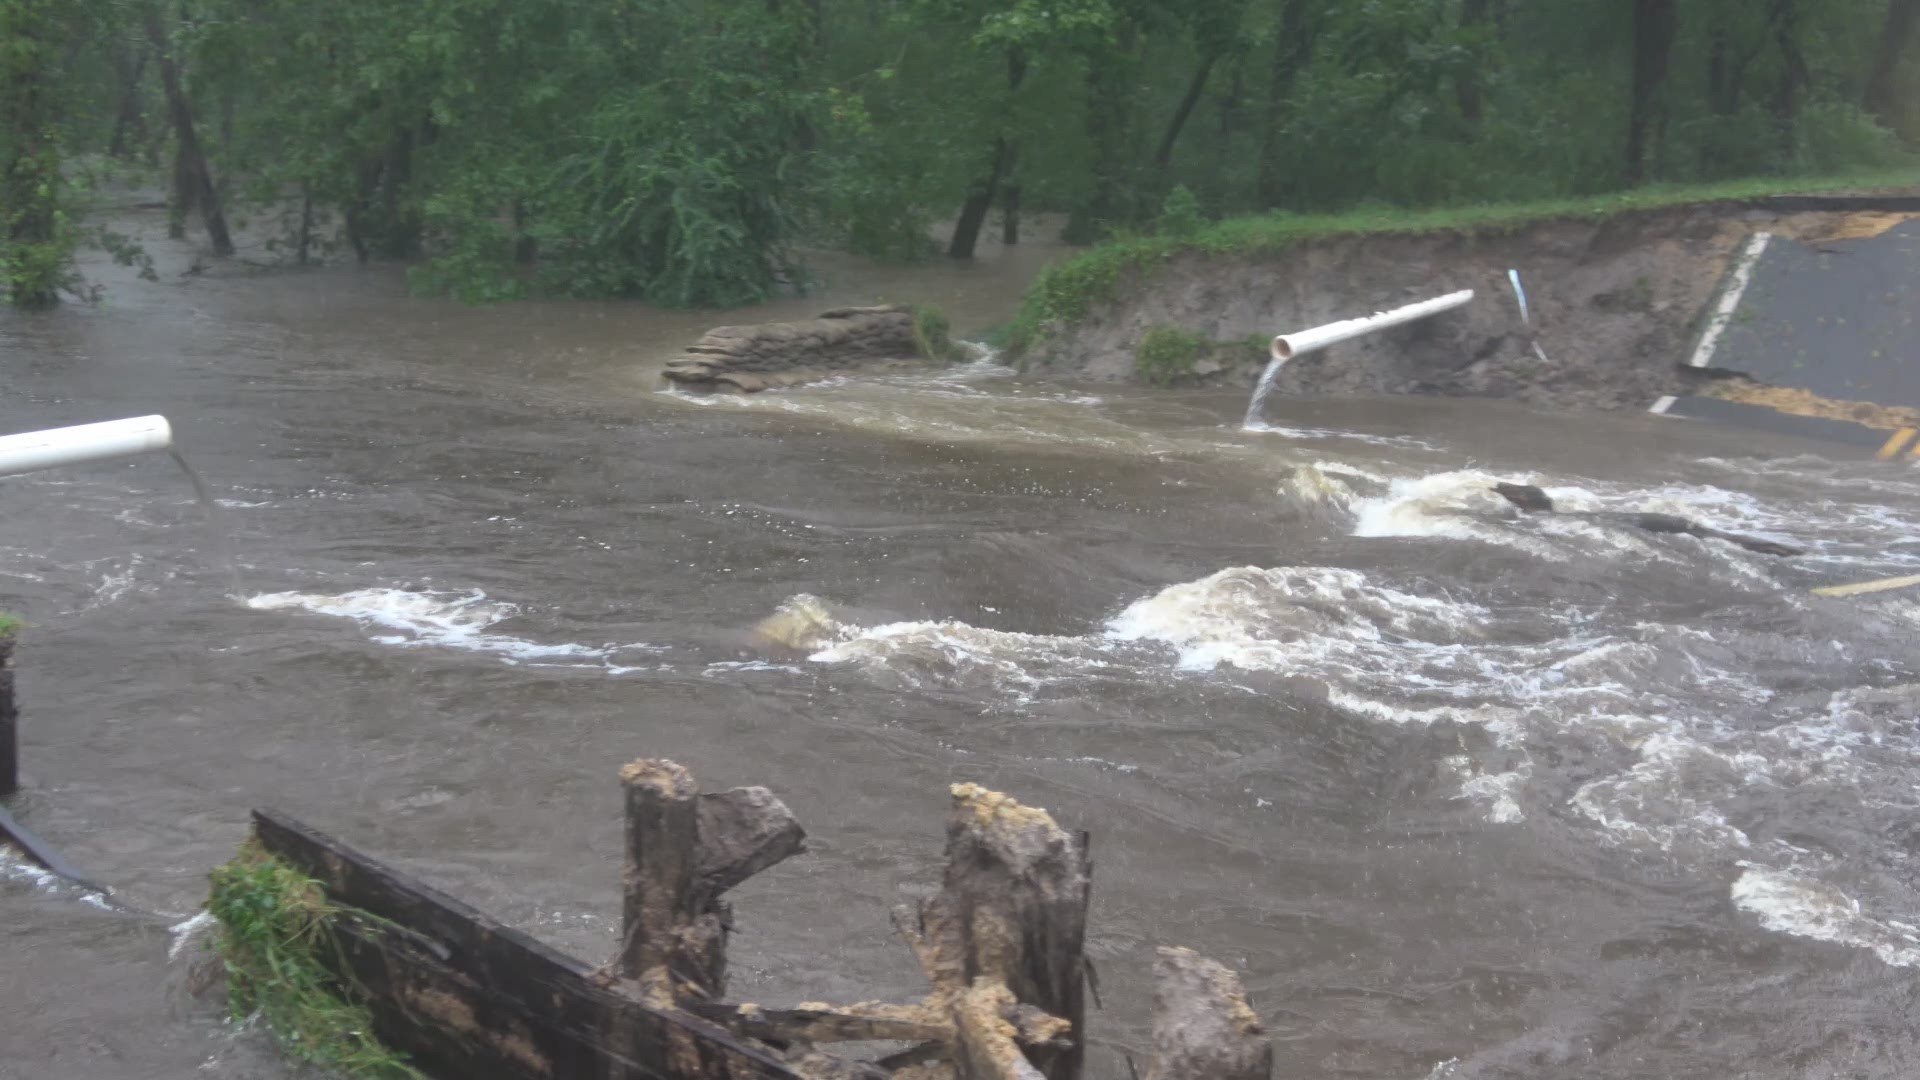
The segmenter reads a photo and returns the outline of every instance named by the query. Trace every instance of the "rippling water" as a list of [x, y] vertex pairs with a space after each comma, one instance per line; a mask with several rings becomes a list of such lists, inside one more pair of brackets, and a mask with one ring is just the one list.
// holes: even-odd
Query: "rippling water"
[[[1920, 787], [1914, 598], [1817, 599], [1811, 586], [1910, 572], [1920, 560], [1920, 481], [1911, 470], [1813, 457], [1806, 446], [1662, 418], [1546, 416], [1496, 402], [1274, 401], [1261, 431], [1239, 431], [1240, 395], [1030, 383], [990, 363], [732, 399], [660, 392], [657, 365], [711, 318], [615, 305], [524, 305], [479, 311], [404, 299], [391, 275], [331, 270], [116, 288], [111, 307], [0, 321], [4, 429], [165, 412], [226, 510], [248, 597], [231, 600], [191, 493], [163, 458], [0, 481], [0, 601], [33, 624], [19, 653], [27, 790], [15, 811], [132, 910], [105, 910], [14, 863], [0, 865], [8, 934], [0, 987], [0, 1076], [254, 1077], [276, 1067], [255, 1036], [231, 1031], [181, 990], [206, 871], [232, 853], [252, 805], [279, 804], [588, 959], [610, 952], [617, 918], [618, 763], [643, 754], [679, 758], [712, 786], [762, 782], [783, 794], [815, 835], [814, 851], [746, 886], [739, 897], [734, 996], [775, 1001], [916, 996], [918, 975], [887, 931], [887, 908], [920, 894], [937, 873], [945, 785], [964, 778], [1003, 788], [1095, 833], [1096, 1075], [1125, 1075], [1119, 1053], [1145, 1042], [1152, 945], [1184, 943], [1239, 967], [1278, 1042], [1279, 1077], [1911, 1076], [1920, 901], [1911, 864]], [[947, 299], [968, 331], [1005, 316], [1020, 273], [882, 275], [847, 264], [822, 298], [775, 305], [772, 318], [850, 299]], [[1566, 509], [1663, 511], [1806, 548], [1792, 560], [1572, 518], [1509, 516], [1494, 481], [1539, 483]]]

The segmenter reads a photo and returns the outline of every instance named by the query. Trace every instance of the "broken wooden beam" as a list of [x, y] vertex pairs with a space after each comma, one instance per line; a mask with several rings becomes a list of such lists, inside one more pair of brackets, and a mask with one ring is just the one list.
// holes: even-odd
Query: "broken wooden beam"
[[692, 1014], [651, 1004], [599, 984], [592, 968], [283, 814], [259, 809], [254, 814], [256, 836], [263, 849], [319, 882], [331, 901], [372, 917], [336, 919], [335, 974], [363, 994], [381, 1040], [433, 1077], [534, 1080], [807, 1080], [773, 1050]]

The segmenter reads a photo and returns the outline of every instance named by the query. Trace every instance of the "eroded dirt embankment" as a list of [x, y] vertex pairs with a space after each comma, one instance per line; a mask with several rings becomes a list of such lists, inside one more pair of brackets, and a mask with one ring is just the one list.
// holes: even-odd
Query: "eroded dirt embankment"
[[[1124, 286], [1118, 299], [1098, 305], [1077, 324], [1050, 327], [1023, 358], [1030, 370], [1097, 379], [1140, 379], [1136, 349], [1154, 326], [1174, 327], [1222, 342], [1238, 342], [1367, 314], [1471, 287], [1478, 295], [1466, 308], [1294, 359], [1280, 373], [1278, 390], [1293, 394], [1424, 394], [1509, 397], [1558, 407], [1643, 408], [1663, 395], [1695, 392], [1712, 376], [1683, 366], [1731, 260], [1756, 230], [1807, 243], [1874, 233], [1900, 219], [1883, 214], [1759, 210], [1739, 205], [1707, 205], [1620, 214], [1603, 220], [1550, 221], [1506, 230], [1354, 235], [1310, 241], [1271, 255], [1229, 257], [1182, 255]], [[1218, 350], [1175, 381], [1251, 385], [1265, 360], [1259, 352], [1244, 347]], [[1535, 353], [1506, 275], [1510, 268], [1520, 271], [1545, 363]]]

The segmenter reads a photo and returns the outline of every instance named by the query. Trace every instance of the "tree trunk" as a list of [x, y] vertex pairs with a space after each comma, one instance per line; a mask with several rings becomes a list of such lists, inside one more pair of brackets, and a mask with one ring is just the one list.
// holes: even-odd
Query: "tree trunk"
[[[1015, 144], [1003, 133], [995, 138], [987, 174], [976, 183], [963, 204], [948, 250], [949, 257], [957, 259], [970, 259], [974, 257], [979, 234], [1002, 182], [1013, 164]], [[1017, 91], [1023, 82], [1027, 63], [1024, 50], [1015, 45], [1008, 50], [1008, 75], [1010, 91]]]
[[[1469, 58], [1469, 66], [1458, 77], [1456, 83], [1456, 97], [1462, 118], [1473, 128], [1478, 128], [1483, 114], [1483, 90], [1479, 67], [1483, 58], [1480, 50], [1475, 48]], [[1490, 14], [1490, 0], [1463, 0], [1459, 24], [1462, 30], [1471, 34], [1487, 24]]]
[[[1866, 88], [1864, 102], [1866, 109], [1891, 128], [1898, 127], [1902, 118], [1902, 104], [1898, 97], [1898, 69], [1907, 44], [1913, 37], [1916, 26], [1920, 26], [1920, 0], [1890, 0], [1877, 45], [1877, 50]], [[1910, 113], [1913, 106], [1909, 103], [1906, 111]]]
[[1235, 48], [1230, 58], [1228, 87], [1220, 102], [1219, 117], [1219, 136], [1222, 147], [1231, 152], [1230, 142], [1241, 129], [1246, 95], [1245, 70], [1246, 54], [1244, 48]]
[[1020, 235], [1021, 187], [1018, 183], [1008, 183], [1003, 188], [1001, 200], [1002, 206], [1002, 245], [1013, 246], [1019, 243]]
[[404, 129], [395, 134], [382, 169], [381, 208], [380, 215], [385, 234], [382, 239], [382, 254], [389, 258], [405, 259], [417, 255], [423, 229], [417, 215], [403, 204], [403, 199], [412, 176], [412, 159], [417, 137], [412, 129]]
[[313, 218], [313, 198], [310, 184], [302, 182], [302, 206], [297, 239], [297, 264], [304, 266], [309, 263]]
[[1800, 44], [1800, 10], [1798, 0], [1770, 0], [1769, 23], [1775, 43], [1781, 54], [1782, 72], [1772, 110], [1784, 166], [1789, 164], [1796, 151], [1796, 133], [1802, 90], [1812, 81]]
[[1647, 138], [1667, 79], [1677, 24], [1676, 0], [1633, 0], [1633, 54], [1631, 98], [1626, 147], [1626, 180], [1630, 186], [1638, 186], [1646, 181]]
[[1130, 21], [1121, 27], [1116, 48], [1095, 48], [1088, 56], [1086, 119], [1088, 137], [1093, 150], [1091, 188], [1084, 202], [1074, 207], [1061, 238], [1074, 244], [1092, 243], [1125, 214], [1120, 198], [1128, 162], [1126, 137], [1129, 132], [1133, 81], [1130, 72], [1138, 32]]
[[1170, 168], [1174, 148], [1181, 133], [1204, 92], [1212, 71], [1219, 59], [1218, 54], [1209, 54], [1203, 58], [1192, 78], [1184, 95], [1171, 118], [1154, 155], [1154, 164], [1156, 171], [1163, 179]]
[[1286, 171], [1289, 163], [1282, 159], [1280, 134], [1288, 118], [1290, 97], [1299, 76], [1311, 62], [1314, 44], [1313, 26], [1308, 12], [1309, 0], [1286, 0], [1276, 41], [1257, 184], [1258, 198], [1263, 206], [1270, 208], [1281, 205], [1287, 192]]
[[133, 148], [147, 144], [148, 136], [140, 95], [147, 59], [144, 52], [134, 55], [124, 48], [116, 53], [114, 61], [119, 84], [119, 103], [114, 127], [110, 139], [108, 155], [116, 159], [131, 158]]
[[217, 256], [231, 256], [235, 249], [221, 208], [219, 195], [196, 134], [194, 117], [181, 80], [178, 66], [172, 55], [166, 31], [157, 8], [149, 8], [146, 17], [146, 31], [153, 46], [177, 142], [175, 179], [177, 195], [183, 206], [190, 205], [199, 211], [208, 233], [213, 253]]

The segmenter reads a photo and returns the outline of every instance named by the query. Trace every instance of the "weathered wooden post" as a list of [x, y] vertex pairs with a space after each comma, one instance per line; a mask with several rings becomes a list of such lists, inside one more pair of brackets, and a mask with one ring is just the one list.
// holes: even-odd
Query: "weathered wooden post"
[[1049, 1080], [1078, 1080], [1084, 1057], [1084, 938], [1091, 879], [1086, 836], [1061, 829], [1045, 811], [1024, 806], [1005, 795], [968, 783], [953, 786], [942, 892], [921, 905], [914, 945], [938, 1001], [950, 1008], [956, 1030], [954, 1057], [958, 1080], [998, 1080], [1042, 1076]]
[[15, 698], [15, 674], [11, 665], [16, 643], [15, 633], [9, 629], [0, 632], [0, 799], [10, 798], [18, 790], [17, 708]]
[[1146, 1080], [1267, 1080], [1272, 1070], [1272, 1046], [1256, 1014], [1250, 1008], [1238, 977], [1223, 966], [1184, 948], [1160, 947], [1155, 966], [1153, 1053]]
[[621, 779], [625, 793], [626, 825], [622, 942], [613, 969], [619, 979], [635, 982], [648, 1002], [665, 1008], [678, 1002], [715, 1000], [724, 992], [727, 939], [732, 917], [722, 893], [762, 870], [804, 850], [805, 832], [785, 805], [765, 788], [753, 787], [702, 796], [686, 768], [667, 760], [638, 760], [622, 768]]

